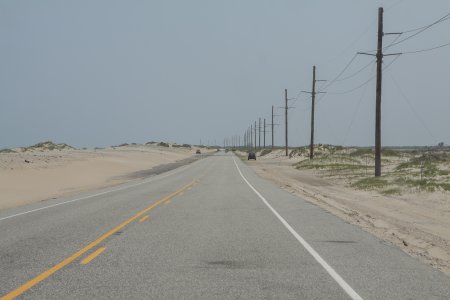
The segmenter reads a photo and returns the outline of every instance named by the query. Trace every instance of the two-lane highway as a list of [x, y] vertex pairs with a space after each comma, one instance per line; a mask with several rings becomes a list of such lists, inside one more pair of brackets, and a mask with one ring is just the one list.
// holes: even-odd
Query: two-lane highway
[[160, 175], [111, 189], [14, 209], [0, 211], [0, 294], [9, 299], [16, 297], [30, 299], [220, 299], [224, 298], [332, 299], [450, 299], [450, 278], [353, 226], [257, 177], [251, 169], [230, 153], [219, 152], [218, 154]]

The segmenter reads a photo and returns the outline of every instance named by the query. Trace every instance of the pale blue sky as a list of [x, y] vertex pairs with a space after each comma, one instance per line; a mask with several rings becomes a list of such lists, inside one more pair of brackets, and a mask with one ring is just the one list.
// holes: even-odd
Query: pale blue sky
[[[282, 106], [284, 87], [293, 99], [303, 90], [310, 90], [312, 66], [317, 65], [317, 78], [331, 80], [339, 73], [358, 51], [368, 51], [376, 48], [376, 19], [379, 5], [385, 8], [385, 32], [398, 32], [427, 25], [450, 12], [450, 2], [446, 0], [405, 0], [377, 1], [373, 0], [237, 1], [91, 1], [42, 1], [0, 0], [0, 148], [23, 146], [46, 140], [71, 144], [78, 147], [106, 146], [126, 142], [144, 143], [151, 140], [183, 143], [222, 142], [224, 137], [241, 134], [259, 117], [269, 118], [271, 105]], [[383, 145], [434, 145], [441, 141], [450, 144], [450, 46], [435, 51], [401, 56], [384, 73], [383, 108]], [[372, 76], [374, 68], [370, 65], [356, 76], [333, 84], [324, 98], [318, 102], [316, 114], [316, 142], [352, 145], [372, 145], [374, 138], [374, 81], [352, 93], [341, 95], [332, 93], [353, 89]], [[424, 49], [450, 42], [450, 19], [390, 49], [385, 53]], [[290, 111], [290, 140], [294, 145], [307, 144], [309, 136], [310, 102], [306, 95], [300, 95]], [[372, 56], [357, 56], [342, 78], [352, 74], [371, 62]], [[282, 144], [283, 125], [276, 128], [276, 144]], [[385, 36], [385, 46], [396, 37]], [[394, 57], [385, 57], [385, 64], [391, 62]], [[276, 123], [285, 124], [280, 115]]]

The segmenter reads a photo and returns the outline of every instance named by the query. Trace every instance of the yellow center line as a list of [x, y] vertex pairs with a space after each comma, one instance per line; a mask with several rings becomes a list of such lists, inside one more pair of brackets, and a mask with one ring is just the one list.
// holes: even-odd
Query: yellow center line
[[134, 216], [115, 227], [97, 239], [54, 266], [35, 277], [16, 289], [3, 296], [0, 300], [8, 300], [13, 299], [18, 296], [22, 294], [40, 282], [44, 280], [75, 260], [85, 253], [93, 248], [118, 231], [126, 226], [133, 221], [139, 218], [146, 213], [159, 205], [164, 202], [172, 198], [183, 191], [191, 187], [195, 183], [193, 181], [167, 196], [159, 200], [143, 210], [138, 213]]
[[166, 200], [168, 201], [164, 202], [165, 205], [169, 204], [170, 202], [171, 204], [171, 200]]
[[103, 252], [106, 248], [105, 247], [101, 247], [94, 252], [82, 260], [80, 264], [84, 265], [89, 263], [90, 262]]
[[142, 222], [148, 219], [149, 217], [149, 215], [147, 215], [143, 217], [138, 221], [141, 222]]

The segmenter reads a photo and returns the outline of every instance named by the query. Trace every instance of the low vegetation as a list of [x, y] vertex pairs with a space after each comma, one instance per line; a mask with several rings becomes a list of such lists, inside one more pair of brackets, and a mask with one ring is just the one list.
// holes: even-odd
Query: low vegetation
[[165, 147], [170, 147], [170, 145], [169, 144], [164, 142], [161, 142], [157, 144], [158, 146]]
[[260, 152], [259, 156], [264, 156], [272, 152], [272, 150], [270, 149], [264, 149]]
[[172, 147], [175, 148], [189, 148], [190, 150], [191, 146], [192, 145], [186, 144], [181, 144], [183, 145], [176, 144], [172, 144]]
[[16, 153], [16, 151], [9, 149], [5, 148], [7, 149], [0, 149], [0, 153]]
[[309, 149], [305, 147], [295, 149], [290, 152], [290, 157], [300, 157], [300, 162], [295, 164], [296, 169], [313, 170], [318, 176], [339, 180], [344, 180], [352, 187], [358, 189], [379, 191], [381, 194], [395, 196], [406, 192], [435, 191], [450, 191], [450, 149], [382, 149], [382, 177], [374, 178], [374, 150], [370, 148], [345, 148], [327, 145], [317, 145], [314, 158], [309, 160]]
[[59, 150], [57, 151], [66, 150], [71, 150], [76, 149], [68, 144], [62, 143], [57, 144], [50, 141], [46, 141], [46, 142], [37, 143], [37, 144], [27, 147], [22, 148], [20, 149], [24, 152], [29, 151], [48, 151]]

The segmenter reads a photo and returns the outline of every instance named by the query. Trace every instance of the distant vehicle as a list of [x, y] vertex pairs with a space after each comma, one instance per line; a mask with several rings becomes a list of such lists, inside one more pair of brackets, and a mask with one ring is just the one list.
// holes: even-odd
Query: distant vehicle
[[249, 152], [248, 155], [248, 160], [252, 159], [256, 160], [256, 154], [253, 152]]
[[201, 154], [201, 153], [200, 149], [197, 149], [196, 152], [196, 154]]

